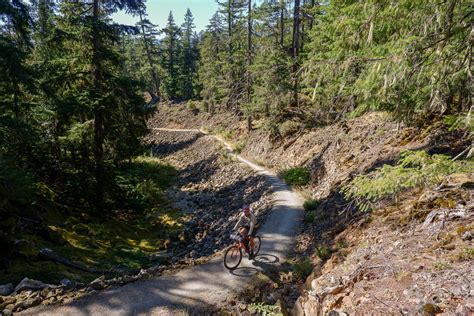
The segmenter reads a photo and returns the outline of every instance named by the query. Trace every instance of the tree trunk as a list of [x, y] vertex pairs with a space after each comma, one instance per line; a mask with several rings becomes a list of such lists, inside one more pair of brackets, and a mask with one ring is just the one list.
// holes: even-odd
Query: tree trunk
[[[253, 1], [249, 0], [248, 1], [248, 16], [247, 20], [248, 24], [247, 37], [247, 85], [247, 106], [250, 107], [251, 99], [251, 74], [250, 67], [252, 63], [252, 27], [252, 16], [251, 18], [252, 10], [251, 6]], [[248, 116], [247, 119], [248, 124], [247, 125], [248, 131], [251, 131], [252, 127], [252, 122], [251, 113], [247, 113]]]
[[142, 35], [146, 52], [148, 61], [151, 71], [151, 75], [154, 87], [154, 92], [158, 97], [158, 99], [160, 95], [159, 92], [159, 83], [157, 78], [150, 51], [148, 44], [148, 39], [147, 41], [145, 29], [143, 22], [142, 14], [141, 9], [139, 13], [141, 27], [142, 31]]
[[[99, 213], [103, 210], [104, 198], [104, 158], [103, 145], [104, 137], [103, 133], [104, 115], [101, 104], [96, 104], [94, 111], [94, 150], [95, 170], [96, 184], [95, 207]], [[98, 97], [100, 93], [101, 77], [100, 61], [99, 40], [100, 42], [98, 25], [99, 19], [99, 0], [93, 0], [93, 21], [92, 38], [93, 50], [92, 63], [94, 83], [95, 96]]]
[[280, 47], [283, 48], [284, 42], [284, 6], [284, 2], [281, 2], [280, 7], [281, 5], [280, 18]]
[[298, 67], [299, 45], [299, 22], [300, 4], [300, 0], [295, 0], [294, 9], [293, 33], [293, 50], [292, 48], [293, 65], [292, 69], [294, 82], [293, 89], [293, 102], [295, 106], [299, 106], [298, 93], [299, 88], [298, 85]]

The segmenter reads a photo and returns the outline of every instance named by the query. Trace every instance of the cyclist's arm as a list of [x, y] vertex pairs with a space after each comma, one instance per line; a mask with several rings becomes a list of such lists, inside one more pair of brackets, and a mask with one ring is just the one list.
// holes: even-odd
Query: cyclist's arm
[[240, 216], [239, 220], [238, 220], [233, 229], [235, 231], [241, 224], [242, 220], [242, 216]]

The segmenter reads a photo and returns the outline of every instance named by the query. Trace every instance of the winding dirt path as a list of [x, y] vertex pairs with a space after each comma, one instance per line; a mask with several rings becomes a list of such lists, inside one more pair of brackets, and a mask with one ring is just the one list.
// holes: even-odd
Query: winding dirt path
[[[179, 310], [185, 313], [191, 313], [196, 308], [207, 305], [218, 305], [244, 286], [257, 271], [263, 271], [281, 263], [291, 249], [303, 216], [302, 199], [288, 186], [273, 173], [245, 159], [238, 155], [232, 154], [240, 161], [268, 178], [274, 192], [274, 204], [259, 232], [262, 237], [262, 247], [259, 255], [253, 262], [244, 258], [239, 268], [231, 272], [224, 267], [222, 257], [216, 258], [205, 264], [188, 268], [168, 276], [159, 276], [152, 279], [144, 280], [107, 290], [85, 297], [66, 305], [38, 308], [27, 310], [24, 314], [48, 315], [168, 315], [167, 312]], [[203, 132], [198, 130], [188, 129], [170, 129], [160, 128], [155, 130], [175, 132]], [[208, 135], [223, 143], [230, 152], [232, 147], [221, 138]]]

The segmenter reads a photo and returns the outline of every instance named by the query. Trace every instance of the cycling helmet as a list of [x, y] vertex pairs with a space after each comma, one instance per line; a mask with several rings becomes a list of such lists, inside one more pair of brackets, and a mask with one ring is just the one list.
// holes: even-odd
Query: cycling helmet
[[250, 207], [248, 205], [244, 205], [242, 209], [243, 213], [247, 215], [250, 213]]

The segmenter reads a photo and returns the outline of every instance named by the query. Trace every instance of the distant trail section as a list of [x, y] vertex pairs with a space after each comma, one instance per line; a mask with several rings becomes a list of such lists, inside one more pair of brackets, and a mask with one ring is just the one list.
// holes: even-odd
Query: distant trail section
[[234, 157], [268, 179], [274, 193], [274, 201], [272, 209], [266, 218], [258, 233], [262, 238], [262, 247], [259, 255], [251, 262], [244, 257], [240, 267], [231, 272], [224, 267], [222, 255], [202, 265], [190, 267], [173, 274], [127, 284], [123, 286], [110, 289], [83, 298], [66, 305], [30, 309], [21, 314], [38, 315], [147, 315], [153, 314], [166, 315], [177, 312], [193, 313], [197, 309], [207, 306], [219, 306], [245, 286], [250, 278], [259, 271], [264, 271], [272, 265], [278, 265], [284, 261], [287, 255], [291, 250], [303, 218], [302, 198], [273, 173], [233, 153], [231, 145], [219, 137], [207, 134], [197, 129], [177, 129], [155, 128], [152, 130], [182, 133], [201, 133], [214, 138], [224, 145]]

